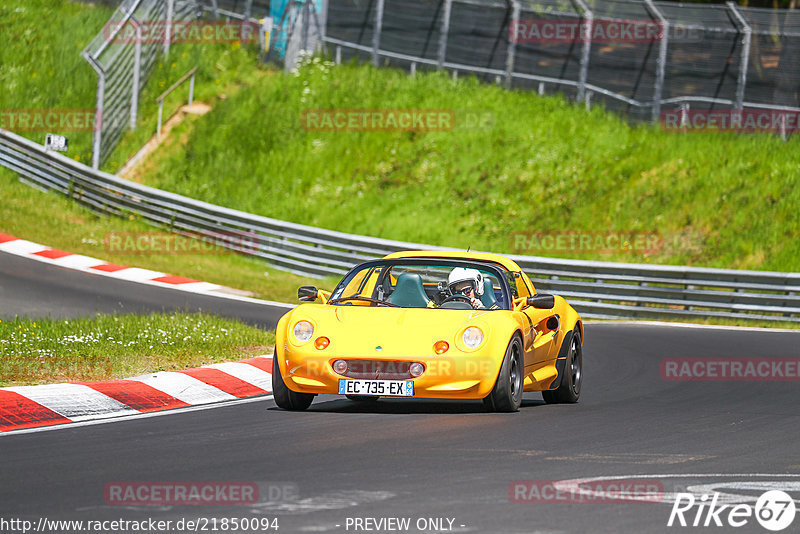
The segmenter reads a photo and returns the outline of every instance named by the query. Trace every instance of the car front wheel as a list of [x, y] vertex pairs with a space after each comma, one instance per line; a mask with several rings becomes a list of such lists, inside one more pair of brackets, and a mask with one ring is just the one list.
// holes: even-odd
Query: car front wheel
[[315, 395], [295, 392], [289, 389], [283, 380], [277, 360], [277, 354], [273, 354], [272, 380], [273, 396], [277, 406], [285, 410], [298, 411], [306, 410], [311, 404]]
[[524, 366], [522, 354], [522, 344], [519, 336], [514, 336], [508, 346], [494, 387], [491, 393], [483, 399], [484, 404], [489, 411], [500, 412], [515, 412], [519, 410], [522, 401], [524, 372]]

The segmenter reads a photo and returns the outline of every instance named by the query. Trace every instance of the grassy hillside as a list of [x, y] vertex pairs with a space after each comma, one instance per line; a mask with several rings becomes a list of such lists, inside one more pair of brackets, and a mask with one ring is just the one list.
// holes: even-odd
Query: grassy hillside
[[[598, 107], [589, 112], [562, 99], [503, 89], [462, 77], [455, 83], [443, 72], [411, 76], [394, 70], [351, 65], [337, 67], [317, 59], [292, 75], [267, 77], [219, 104], [212, 113], [183, 128], [184, 145], [156, 153], [142, 179], [146, 183], [219, 204], [282, 219], [355, 233], [457, 247], [512, 252], [514, 233], [532, 231], [657, 232], [666, 237], [684, 236], [658, 251], [602, 253], [559, 252], [553, 255], [611, 260], [795, 271], [800, 270], [800, 139], [796, 136], [786, 143], [770, 135], [672, 134], [651, 126], [631, 127]], [[316, 108], [421, 109], [474, 110], [494, 115], [492, 127], [433, 132], [312, 132], [300, 126], [303, 111]]]
[[[59, 0], [3, 0], [0, 4], [0, 111], [21, 110], [53, 110], [96, 109], [97, 74], [79, 54], [106, 25], [115, 10], [107, 6]], [[120, 144], [105, 164], [104, 170], [114, 173], [155, 133], [157, 117], [156, 97], [193, 67], [198, 66], [195, 95], [197, 100], [211, 103], [235, 90], [238, 85], [264, 76], [266, 71], [258, 65], [257, 55], [252, 46], [235, 43], [212, 44], [174, 45], [169, 56], [159, 55], [152, 73], [140, 97], [137, 129], [124, 135]], [[69, 156], [81, 162], [91, 162], [91, 132], [69, 132], [51, 131], [69, 136], [70, 144]], [[187, 100], [188, 84], [169, 96], [165, 103], [165, 120]], [[17, 132], [30, 139], [43, 144], [46, 132]], [[5, 125], [8, 130], [17, 131]]]
[[[667, 240], [660, 250], [553, 250], [550, 255], [593, 259], [797, 271], [800, 263], [800, 155], [798, 135], [786, 143], [767, 135], [673, 134], [648, 126], [633, 128], [597, 107], [588, 112], [561, 99], [502, 89], [461, 76], [456, 84], [444, 73], [421, 74], [412, 78], [399, 71], [351, 65], [336, 67], [317, 59], [291, 76], [275, 75], [258, 65], [254, 50], [222, 44], [175, 47], [168, 61], [161, 57], [141, 99], [140, 128], [126, 135], [104, 169], [114, 172], [154, 133], [156, 115], [155, 96], [195, 64], [200, 66], [196, 97], [215, 106], [211, 114], [186, 120], [141, 169], [140, 181], [209, 201], [286, 220], [369, 235], [457, 247], [548, 255], [547, 250], [514, 250], [515, 234], [542, 231], [560, 235], [575, 231], [591, 236], [602, 234], [658, 233]], [[78, 53], [104, 25], [111, 13], [108, 8], [59, 0], [14, 0], [0, 4], [0, 109], [93, 108], [96, 76]], [[303, 111], [320, 108], [414, 109], [454, 110], [460, 118], [467, 110], [493, 118], [489, 127], [435, 132], [311, 132], [300, 127]], [[89, 161], [90, 133], [70, 134], [70, 158]], [[167, 115], [186, 98], [182, 89], [167, 102]], [[15, 225], [8, 208], [0, 222], [8, 230]], [[2, 182], [4, 199], [20, 191]], [[29, 138], [42, 142], [45, 133], [28, 133]]]

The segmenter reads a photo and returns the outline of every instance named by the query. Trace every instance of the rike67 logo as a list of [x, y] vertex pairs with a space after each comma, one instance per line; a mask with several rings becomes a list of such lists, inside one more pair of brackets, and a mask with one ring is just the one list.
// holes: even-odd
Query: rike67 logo
[[796, 513], [796, 507], [792, 496], [782, 490], [771, 490], [762, 494], [753, 505], [744, 503], [736, 504], [719, 504], [720, 494], [715, 492], [713, 495], [705, 494], [697, 498], [691, 493], [676, 493], [667, 526], [696, 527], [729, 527], [738, 528], [753, 523], [753, 519], [765, 529], [776, 532], [784, 530], [793, 523]]

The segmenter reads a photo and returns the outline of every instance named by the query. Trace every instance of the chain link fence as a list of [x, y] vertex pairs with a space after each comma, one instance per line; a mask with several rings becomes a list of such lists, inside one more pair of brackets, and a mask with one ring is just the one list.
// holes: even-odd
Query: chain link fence
[[[344, 60], [354, 57], [410, 70], [443, 68], [475, 75], [485, 80], [545, 93], [559, 92], [588, 105], [600, 98], [608, 109], [622, 112], [634, 120], [658, 120], [663, 110], [761, 109], [779, 113], [800, 111], [800, 11], [740, 7], [731, 2], [724, 5], [688, 4], [642, 0], [328, 0], [325, 41], [337, 59]], [[632, 33], [611, 35], [614, 28]], [[567, 30], [564, 34], [553, 33], [553, 28]], [[579, 28], [570, 35], [569, 28]]]
[[[92, 166], [96, 169], [107, 159], [127, 128], [135, 129], [137, 120], [139, 94], [151, 73], [158, 53], [169, 53], [171, 25], [176, 21], [192, 20], [199, 15], [197, 2], [182, 0], [123, 0], [107, 23], [81, 54], [97, 73], [98, 79], [96, 108], [97, 112], [93, 137]], [[149, 33], [155, 25], [163, 28], [163, 39], [153, 40]], [[148, 36], [143, 36], [143, 31], [147, 32]]]

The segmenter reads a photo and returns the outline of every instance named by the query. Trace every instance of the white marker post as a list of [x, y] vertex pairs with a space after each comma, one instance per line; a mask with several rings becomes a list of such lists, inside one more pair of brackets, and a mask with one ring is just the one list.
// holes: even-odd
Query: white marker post
[[68, 148], [68, 139], [64, 136], [52, 134], [47, 134], [45, 144], [45, 150], [50, 151], [67, 152]]

